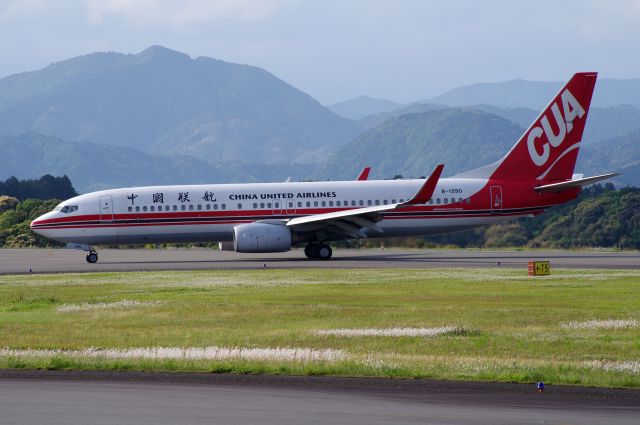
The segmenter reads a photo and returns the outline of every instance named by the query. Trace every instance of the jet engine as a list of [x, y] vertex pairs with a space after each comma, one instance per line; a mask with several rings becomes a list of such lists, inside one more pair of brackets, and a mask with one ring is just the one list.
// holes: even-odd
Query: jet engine
[[284, 252], [291, 249], [292, 239], [291, 231], [286, 225], [279, 223], [270, 223], [254, 222], [256, 223], [243, 224], [234, 227], [234, 238], [233, 243], [235, 252], [248, 253]]

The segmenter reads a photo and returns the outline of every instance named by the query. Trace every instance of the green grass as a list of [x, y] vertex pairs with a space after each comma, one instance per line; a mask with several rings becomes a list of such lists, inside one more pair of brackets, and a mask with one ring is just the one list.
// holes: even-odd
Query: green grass
[[[250, 373], [311, 374], [487, 380], [526, 382], [541, 380], [558, 384], [640, 387], [640, 328], [618, 329], [562, 329], [563, 322], [603, 319], [640, 320], [640, 271], [561, 270], [548, 277], [527, 278], [525, 270], [498, 269], [456, 270], [315, 270], [279, 270], [108, 273], [0, 276], [0, 348], [81, 350], [85, 348], [178, 347], [237, 347], [260, 348], [294, 347], [343, 350], [343, 360], [323, 361], [251, 360], [119, 359], [82, 357], [58, 353], [40, 356], [22, 354], [0, 356], [0, 367], [13, 368], [157, 370], [181, 370]], [[466, 330], [435, 337], [356, 337], [315, 336], [314, 330], [343, 328], [435, 327], [458, 326]], [[60, 312], [56, 309], [64, 304], [106, 303], [125, 300], [162, 302], [148, 307], [114, 308], [74, 312]]]

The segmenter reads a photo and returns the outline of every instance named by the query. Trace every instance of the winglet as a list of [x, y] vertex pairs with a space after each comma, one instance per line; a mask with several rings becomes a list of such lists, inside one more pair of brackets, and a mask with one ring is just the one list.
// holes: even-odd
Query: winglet
[[358, 181], [363, 181], [367, 180], [371, 169], [371, 167], [365, 167], [361, 172], [357, 178]]
[[423, 204], [427, 203], [432, 196], [435, 190], [437, 184], [439, 180], [441, 174], [445, 164], [439, 164], [433, 172], [413, 198], [403, 204], [404, 205], [410, 205]]

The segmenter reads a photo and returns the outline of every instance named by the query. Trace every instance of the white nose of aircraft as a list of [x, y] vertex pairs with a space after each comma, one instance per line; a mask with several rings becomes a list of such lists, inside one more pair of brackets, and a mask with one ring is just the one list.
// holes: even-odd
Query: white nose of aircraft
[[53, 211], [50, 211], [38, 217], [32, 221], [30, 225], [30, 229], [34, 232], [40, 235], [48, 238], [53, 236], [52, 230], [48, 230], [42, 227], [50, 220], [57, 216], [57, 212]]

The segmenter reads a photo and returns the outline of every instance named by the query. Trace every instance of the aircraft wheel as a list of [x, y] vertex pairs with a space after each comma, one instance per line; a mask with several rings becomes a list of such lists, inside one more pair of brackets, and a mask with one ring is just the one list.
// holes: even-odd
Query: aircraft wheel
[[322, 260], [329, 260], [332, 256], [332, 249], [329, 245], [323, 244], [322, 244], [318, 246], [317, 251], [317, 257], [315, 258], [318, 258]]
[[314, 259], [318, 258], [318, 245], [316, 244], [307, 244], [305, 248], [305, 255], [310, 259]]
[[92, 251], [87, 254], [86, 259], [87, 262], [92, 264], [97, 262], [98, 260], [98, 255], [96, 252]]

